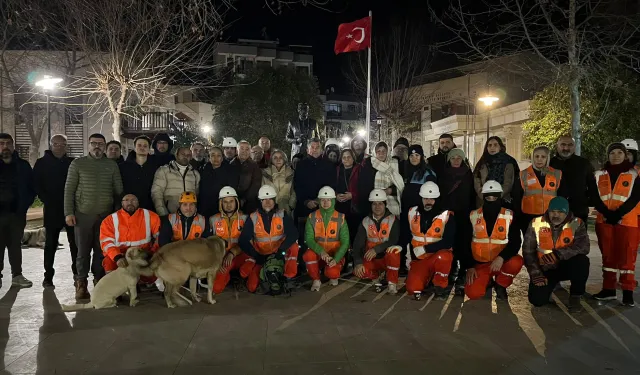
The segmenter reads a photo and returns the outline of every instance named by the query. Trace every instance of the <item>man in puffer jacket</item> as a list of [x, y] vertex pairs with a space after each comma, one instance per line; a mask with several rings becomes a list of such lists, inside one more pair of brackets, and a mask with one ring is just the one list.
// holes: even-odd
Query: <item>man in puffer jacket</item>
[[176, 149], [176, 159], [159, 168], [156, 172], [151, 190], [151, 194], [155, 209], [157, 214], [162, 217], [166, 216], [170, 213], [177, 212], [179, 205], [179, 200], [182, 193], [186, 191], [192, 191], [197, 195], [199, 191], [200, 175], [190, 164], [191, 156], [191, 150], [186, 147], [180, 147]]

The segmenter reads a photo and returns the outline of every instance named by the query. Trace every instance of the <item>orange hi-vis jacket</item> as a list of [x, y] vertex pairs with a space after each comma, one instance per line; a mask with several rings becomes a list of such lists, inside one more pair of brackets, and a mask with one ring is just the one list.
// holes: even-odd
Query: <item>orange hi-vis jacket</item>
[[[625, 202], [629, 199], [636, 179], [639, 175], [634, 168], [628, 171], [620, 174], [612, 190], [610, 176], [606, 170], [597, 171], [595, 174], [596, 181], [600, 198], [609, 210], [615, 211]], [[638, 227], [638, 212], [634, 209], [622, 218], [619, 224], [629, 227]], [[598, 213], [596, 223], [604, 223], [605, 220], [602, 214]]]
[[548, 172], [545, 177], [545, 186], [542, 187], [534, 171], [533, 166], [530, 166], [521, 172], [520, 177], [523, 190], [521, 209], [523, 213], [531, 215], [542, 215], [547, 211], [550, 201], [557, 196], [557, 191], [561, 181], [562, 171], [549, 167]]
[[470, 219], [473, 229], [473, 237], [471, 245], [473, 258], [477, 261], [482, 263], [491, 262], [505, 249], [508, 243], [508, 237], [510, 226], [514, 216], [513, 211], [502, 207], [492, 231], [491, 235], [488, 234], [486, 222], [484, 218], [482, 208], [470, 212]]
[[387, 242], [389, 238], [391, 230], [396, 219], [394, 215], [388, 215], [381, 221], [380, 226], [379, 232], [374, 221], [370, 216], [365, 217], [362, 222], [362, 224], [367, 231], [366, 247], [365, 251], [367, 251], [382, 243]]
[[257, 211], [251, 214], [250, 217], [254, 225], [254, 232], [253, 245], [257, 252], [263, 255], [270, 255], [277, 251], [279, 247], [285, 240], [284, 221], [285, 210], [279, 209], [273, 216], [271, 220], [271, 227], [268, 233], [266, 230], [261, 216]]
[[315, 241], [330, 255], [334, 255], [335, 253], [341, 245], [339, 237], [339, 232], [345, 219], [345, 215], [334, 210], [334, 211], [330, 219], [326, 228], [325, 229], [324, 221], [319, 209], [309, 215], [308, 219], [315, 223], [314, 226]]
[[168, 219], [171, 224], [173, 233], [172, 241], [189, 240], [202, 237], [205, 230], [206, 220], [203, 215], [197, 214], [193, 220], [188, 235], [186, 239], [184, 238], [182, 221], [179, 214], [174, 213], [168, 215]]
[[[411, 208], [408, 214], [408, 218], [412, 235], [411, 245], [412, 245], [414, 249], [418, 247], [422, 247], [440, 241], [444, 234], [444, 229], [450, 217], [453, 213], [447, 210], [444, 211], [434, 218], [429, 228], [425, 234], [420, 231], [420, 216], [417, 206]], [[419, 259], [427, 258], [429, 254], [423, 250], [418, 254], [414, 255]]]
[[229, 218], [223, 217], [221, 213], [216, 214], [210, 218], [210, 226], [214, 235], [218, 236], [226, 241], [226, 250], [228, 251], [232, 248], [238, 246], [239, 239], [246, 220], [246, 215], [239, 211], [237, 211], [232, 222]]
[[550, 225], [542, 215], [532, 221], [532, 227], [536, 236], [538, 256], [540, 258], [546, 254], [552, 253], [555, 250], [571, 246], [574, 241], [575, 233], [582, 222], [580, 218], [575, 218], [570, 222], [566, 223], [563, 228], [554, 245], [552, 230]]
[[161, 222], [159, 216], [155, 213], [145, 209], [138, 209], [133, 215], [129, 215], [124, 209], [120, 209], [103, 220], [100, 227], [100, 241], [103, 254], [113, 260], [118, 255], [124, 254], [129, 247], [137, 246], [143, 249], [155, 252], [158, 247], [157, 240], [159, 235]]

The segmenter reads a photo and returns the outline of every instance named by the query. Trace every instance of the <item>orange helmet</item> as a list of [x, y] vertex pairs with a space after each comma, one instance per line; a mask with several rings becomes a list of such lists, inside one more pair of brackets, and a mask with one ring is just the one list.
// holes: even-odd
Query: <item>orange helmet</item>
[[179, 202], [180, 203], [197, 203], [197, 200], [195, 192], [183, 192], [180, 197]]

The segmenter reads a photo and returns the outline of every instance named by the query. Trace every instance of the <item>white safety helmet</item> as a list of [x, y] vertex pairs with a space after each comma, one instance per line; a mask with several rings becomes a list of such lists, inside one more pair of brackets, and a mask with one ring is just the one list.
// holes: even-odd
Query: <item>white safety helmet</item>
[[340, 147], [340, 143], [338, 139], [332, 138], [328, 138], [330, 139], [327, 139], [324, 145], [324, 149], [325, 148], [331, 145], [335, 145], [339, 147]]
[[481, 194], [497, 193], [502, 193], [503, 191], [502, 187], [497, 181], [493, 180], [490, 180], [486, 181], [482, 188]]
[[228, 197], [238, 197], [237, 193], [235, 189], [229, 186], [226, 186], [222, 188], [219, 193], [219, 199], [222, 199]]
[[237, 142], [234, 138], [230, 137], [225, 137], [223, 138], [222, 147], [225, 148], [230, 147], [234, 148], [237, 147]]
[[370, 202], [386, 202], [387, 200], [387, 195], [384, 190], [380, 189], [373, 189], [369, 195], [369, 198], [368, 198]]
[[275, 199], [277, 194], [274, 187], [269, 185], [263, 185], [259, 190], [258, 194], [258, 198], [261, 200], [266, 199]]
[[336, 198], [336, 194], [334, 189], [329, 186], [324, 186], [319, 190], [318, 197], [319, 199], [324, 198], [330, 199], [334, 199]]
[[622, 143], [623, 143], [627, 150], [634, 150], [639, 151], [638, 144], [635, 140], [631, 139], [626, 139], [621, 142]]
[[440, 193], [439, 188], [437, 184], [431, 181], [428, 181], [421, 186], [419, 193], [420, 197], [427, 199], [435, 199], [439, 197], [440, 197]]

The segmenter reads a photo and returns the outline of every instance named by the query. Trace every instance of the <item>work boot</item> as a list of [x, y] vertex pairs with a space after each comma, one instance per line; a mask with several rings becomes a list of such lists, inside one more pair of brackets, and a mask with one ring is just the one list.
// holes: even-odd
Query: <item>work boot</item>
[[22, 275], [17, 275], [12, 278], [12, 286], [17, 286], [21, 288], [27, 288], [32, 287], [33, 283], [27, 279]]
[[623, 295], [622, 304], [625, 306], [631, 307], [635, 306], [635, 304], [633, 296], [633, 291], [627, 290], [623, 290]]
[[464, 297], [465, 295], [466, 272], [460, 272], [455, 282], [454, 288], [455, 290], [455, 295]]
[[613, 289], [603, 289], [598, 293], [594, 295], [593, 294], [593, 298], [599, 301], [608, 301], [617, 299], [616, 295], [616, 291]]
[[321, 286], [321, 280], [313, 280], [312, 285], [310, 290], [313, 291], [319, 291]]
[[395, 295], [398, 293], [396, 284], [394, 283], [389, 282], [387, 288], [387, 293], [391, 295]]
[[582, 297], [583, 296], [577, 295], [571, 295], [569, 298], [568, 312], [573, 313], [579, 313], [583, 311], [583, 306], [581, 305]]
[[496, 284], [494, 290], [495, 288], [496, 296], [496, 300], [505, 301], [509, 300], [508, 299], [508, 296], [506, 288], [497, 284]]
[[90, 295], [88, 289], [88, 284], [86, 279], [80, 279], [82, 280], [77, 280], [76, 285], [76, 292], [75, 296], [76, 300], [86, 300], [90, 299]]
[[447, 294], [445, 288], [439, 287], [440, 286], [435, 286], [434, 289], [434, 299], [437, 300], [446, 300], [447, 298]]

